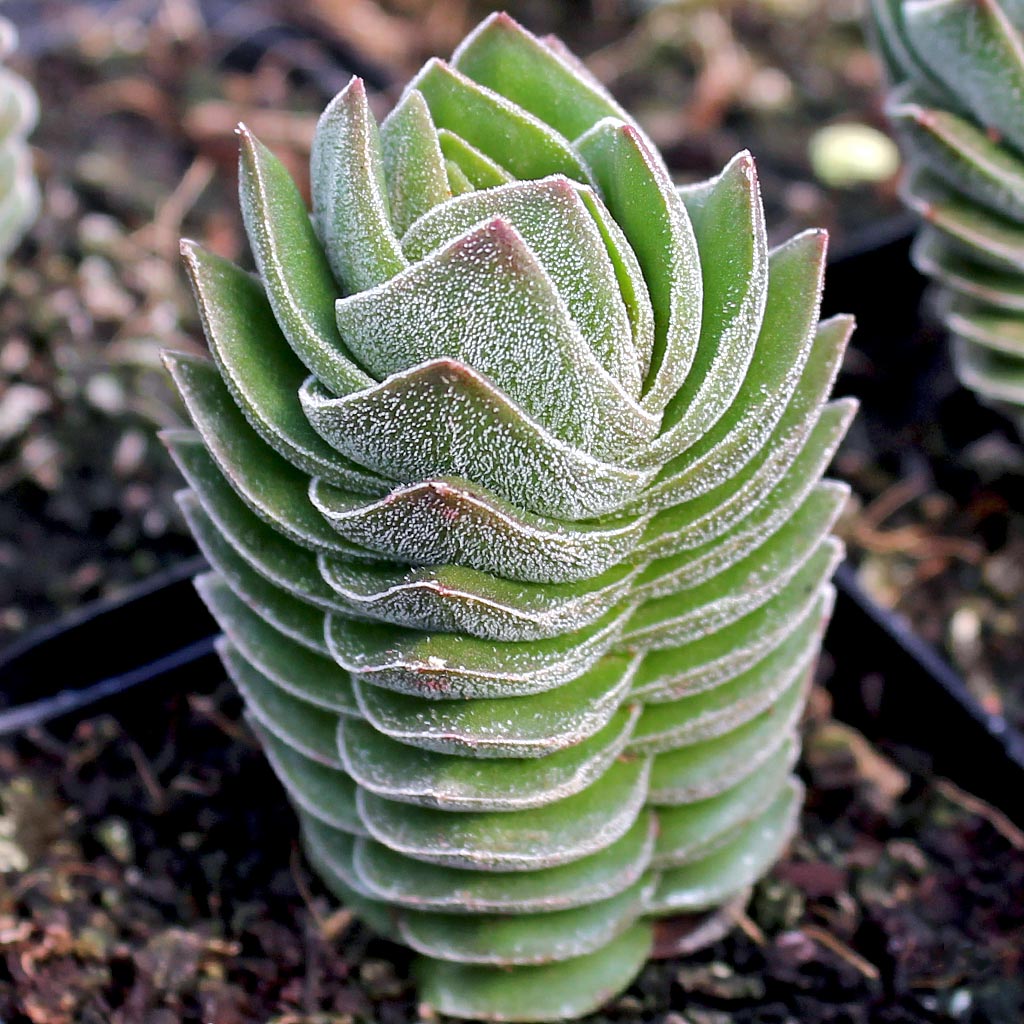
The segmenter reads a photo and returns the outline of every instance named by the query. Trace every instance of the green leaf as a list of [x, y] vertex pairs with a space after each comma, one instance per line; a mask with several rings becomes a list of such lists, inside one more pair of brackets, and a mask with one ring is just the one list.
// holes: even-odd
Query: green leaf
[[625, 748], [639, 715], [639, 704], [618, 711], [607, 725], [578, 745], [535, 758], [481, 758], [452, 755], [410, 746], [381, 734], [371, 723], [354, 719], [343, 720], [339, 725], [338, 746], [345, 769], [363, 789], [391, 800], [455, 811], [508, 811], [542, 807], [578, 794], [602, 776]]
[[[808, 483], [818, 480], [856, 411], [856, 403], [849, 398], [825, 406], [825, 400], [835, 379], [853, 324], [849, 317], [837, 317], [819, 324], [812, 349], [790, 402], [763, 447], [722, 483], [687, 501], [658, 513], [648, 526], [640, 550], [644, 554], [661, 556], [704, 547], [733, 531], [739, 523], [751, 518], [765, 501], [773, 505], [786, 498], [782, 483], [798, 473], [797, 465], [808, 472], [817, 467]], [[657, 579], [663, 567], [655, 565], [645, 575], [645, 584]]]
[[741, 386], [752, 359], [764, 317], [769, 281], [768, 245], [760, 188], [753, 158], [746, 151], [735, 156], [717, 178], [679, 191], [688, 211], [700, 255], [704, 296], [701, 333], [693, 365], [682, 386], [667, 404], [661, 434], [650, 450], [663, 460], [677, 456], [700, 438], [728, 409]]
[[945, 317], [946, 324], [951, 331], [972, 343], [994, 351], [1024, 359], [1024, 316], [980, 305], [961, 299], [953, 302]]
[[309, 372], [287, 346], [260, 285], [253, 278], [229, 262], [184, 241], [182, 249], [206, 335], [221, 376], [246, 419], [263, 440], [289, 462], [308, 473], [321, 476], [332, 483], [370, 494], [380, 494], [387, 490], [388, 482], [341, 457], [313, 430], [304, 414], [297, 395]]
[[[377, 556], [341, 539], [318, 514], [308, 498], [308, 477], [276, 453], [255, 434], [235, 404], [212, 362], [189, 355], [164, 351], [163, 359], [206, 447], [222, 474], [243, 501], [258, 515], [278, 531], [302, 547], [376, 560]], [[168, 431], [163, 436], [172, 449], [188, 432]]]
[[831, 550], [822, 547], [779, 595], [735, 623], [709, 635], [674, 648], [647, 652], [637, 672], [634, 694], [647, 702], [667, 701], [719, 685], [749, 668], [778, 644], [809, 614], [825, 594], [832, 595], [826, 584], [836, 564], [836, 554]]
[[1024, 260], [1024, 225], [983, 208], [948, 188], [942, 181], [928, 171], [916, 170], [908, 176], [904, 185], [904, 200], [922, 219], [947, 236], [973, 260], [998, 270], [1019, 272]]
[[317, 653], [326, 653], [327, 647], [324, 638], [324, 612], [297, 599], [259, 575], [222, 539], [218, 542], [207, 536], [202, 539], [207, 544], [203, 554], [233, 593], [257, 614], [281, 633]]
[[607, 116], [629, 121], [628, 116], [606, 90], [597, 86], [592, 79], [582, 77], [555, 52], [504, 13], [497, 13], [484, 20], [458, 47], [452, 57], [452, 66], [475, 81], [505, 97], [553, 128], [568, 139], [575, 139]]
[[335, 278], [345, 294], [352, 294], [378, 285], [402, 271], [408, 265], [390, 220], [378, 129], [367, 103], [364, 83], [354, 77], [326, 108], [317, 125], [311, 152], [311, 186], [315, 221]]
[[786, 784], [798, 753], [798, 742], [792, 737], [756, 772], [733, 787], [707, 800], [657, 809], [658, 833], [651, 867], [662, 869], [680, 866], [691, 861], [707, 857], [737, 837], [737, 833], [769, 806]]
[[580, 523], [563, 522], [525, 512], [475, 486], [456, 480], [428, 480], [419, 485], [397, 488], [382, 500], [371, 502], [314, 480], [309, 498], [325, 520], [358, 551], [368, 549], [386, 557], [416, 564], [456, 564], [516, 580], [540, 583], [565, 583], [588, 579], [629, 558], [648, 520], [642, 517], [608, 522]]
[[907, 34], [905, 20], [906, 0], [868, 0], [875, 28], [875, 38], [886, 65], [891, 83], [895, 84], [909, 79], [944, 103], [955, 102], [946, 86], [917, 54]]
[[380, 133], [382, 165], [387, 185], [390, 215], [394, 230], [400, 237], [416, 219], [432, 208], [451, 199], [442, 147], [425, 100], [419, 91], [409, 89], [381, 125]]
[[627, 833], [641, 814], [648, 786], [649, 761], [642, 759], [618, 760], [598, 781], [580, 793], [544, 807], [524, 811], [450, 812], [390, 801], [360, 789], [359, 800], [360, 816], [372, 837], [393, 850], [427, 863], [485, 871], [531, 871], [564, 865], [604, 850]]
[[453, 914], [515, 914], [559, 910], [582, 906], [617, 895], [639, 881], [650, 860], [655, 837], [654, 816], [641, 815], [624, 836], [603, 850], [560, 867], [521, 872], [467, 870], [423, 863], [392, 851], [377, 842], [363, 840], [355, 842], [353, 868], [362, 886], [375, 898], [402, 908], [443, 911]]
[[[397, 936], [390, 909], [378, 901], [367, 898], [348, 883], [348, 876], [342, 872], [333, 848], [330, 857], [325, 855], [324, 830], [320, 829], [316, 821], [303, 819], [302, 843], [305, 854], [312, 867], [341, 902], [380, 935], [397, 941]], [[351, 858], [351, 840], [342, 833], [330, 833], [333, 846], [347, 846]]]
[[816, 657], [825, 623], [818, 613], [809, 617], [777, 647], [750, 669], [715, 687], [667, 702], [647, 704], [629, 743], [630, 751], [642, 753], [658, 753], [715, 738], [740, 726], [764, 711], [795, 683], [798, 678], [808, 674]]
[[335, 743], [339, 718], [337, 714], [298, 699], [282, 690], [248, 663], [230, 643], [222, 642], [218, 645], [218, 652], [230, 677], [245, 699], [247, 709], [265, 730], [306, 757], [331, 768], [341, 768]]
[[572, 319], [570, 310], [531, 248], [508, 220], [497, 216], [479, 224], [382, 285], [339, 301], [335, 307], [340, 331], [349, 347], [371, 373], [383, 377], [434, 359], [451, 358], [473, 367], [559, 438], [602, 458], [638, 448], [656, 434], [657, 420], [644, 412], [604, 370]]
[[524, 643], [499, 643], [457, 634], [429, 634], [327, 616], [326, 634], [331, 654], [339, 664], [371, 684], [432, 699], [522, 696], [543, 692], [577, 679], [590, 669], [618, 639], [632, 609], [618, 607], [590, 626], [571, 634]]
[[746, 826], [736, 839], [707, 857], [664, 872], [652, 901], [652, 907], [656, 913], [689, 913], [714, 907], [751, 885], [779, 859], [794, 834], [803, 797], [803, 787], [796, 779], [792, 780], [761, 815]]
[[546, 965], [511, 969], [458, 964], [439, 960], [419, 960], [415, 968], [424, 1001], [439, 1012], [447, 1015], [478, 1020], [525, 1022], [574, 1019], [596, 1010], [626, 985], [638, 972], [651, 951], [652, 935], [649, 925], [639, 923], [612, 942], [590, 955]]
[[267, 730], [253, 716], [247, 715], [248, 720], [260, 739], [264, 752], [289, 796], [298, 808], [330, 827], [358, 836], [366, 835], [356, 807], [356, 786], [344, 771], [324, 764], [305, 756]]
[[463, 195], [429, 212], [412, 226], [401, 242], [408, 259], [418, 261], [453, 242], [482, 222], [500, 218], [511, 226], [533, 253], [567, 307], [569, 315], [605, 370], [635, 399], [639, 394], [641, 382], [635, 348], [622, 342], [632, 331], [619, 290], [617, 276], [600, 231], [581, 195], [582, 188], [559, 174], [538, 181], [514, 182]]
[[1019, 30], [1012, 25], [999, 4], [993, 0], [929, 0], [904, 5], [904, 25], [906, 34], [915, 51], [937, 78], [966, 105], [983, 125], [1006, 138], [1019, 149], [1024, 148], [1024, 113], [1020, 101], [1024, 88], [1024, 41]]
[[[475, 481], [526, 511], [568, 520], [587, 519], [620, 509], [634, 498], [653, 477], [656, 469], [641, 470], [605, 462], [558, 439], [470, 367], [451, 359], [438, 359], [396, 374], [370, 389], [335, 399], [313, 382], [300, 393], [304, 410], [315, 430], [335, 449], [376, 472], [410, 484], [435, 476], [453, 476]], [[437, 429], [443, 423], [451, 429]]]
[[939, 229], [926, 226], [919, 231], [912, 248], [911, 257], [915, 266], [921, 273], [934, 278], [955, 292], [992, 305], [1019, 312], [1024, 312], [1024, 282], [1018, 272], [993, 269], [966, 257]]
[[450, 565], [424, 568], [380, 567], [321, 557], [319, 563], [322, 577], [356, 618], [376, 619], [429, 632], [467, 633], [471, 636], [502, 641], [522, 641], [549, 638], [580, 629], [594, 623], [625, 598], [639, 569], [619, 565], [592, 579], [569, 584], [534, 584], [510, 581], [476, 570]]
[[1024, 220], [1024, 163], [1012, 151], [996, 142], [975, 124], [954, 113], [927, 105], [927, 100], [914, 90], [903, 88], [890, 99], [886, 113], [916, 158], [953, 188], [998, 213], [1015, 220]]
[[793, 684], [773, 706], [751, 721], [722, 736], [656, 755], [652, 766], [648, 803], [657, 806], [687, 804], [716, 796], [759, 771], [791, 736], [802, 712], [810, 681], [808, 677]]
[[329, 658], [285, 636], [233, 593], [222, 579], [211, 575], [203, 585], [203, 597], [216, 621], [230, 643], [254, 668], [280, 688], [300, 699], [346, 716], [360, 716], [361, 712], [354, 693], [350, 676]]
[[577, 679], [539, 695], [478, 700], [434, 700], [356, 683], [355, 692], [362, 715], [379, 733], [419, 748], [477, 758], [542, 757], [583, 742], [604, 728], [629, 692], [638, 659], [609, 654]]
[[729, 625], [775, 597], [798, 572], [824, 548], [828, 561], [841, 556], [841, 544], [828, 534], [845, 502], [847, 491], [842, 488], [831, 488], [813, 493], [784, 526], [746, 557], [703, 583], [679, 593], [650, 600], [640, 607], [626, 627], [623, 640], [642, 649], [673, 646], [700, 638]]
[[634, 126], [609, 119], [600, 122], [578, 140], [577, 147], [591, 169], [604, 203], [622, 229], [642, 268], [655, 315], [655, 341], [644, 396], [644, 407], [659, 413], [677, 392], [689, 372], [695, 356], [700, 332], [702, 297], [700, 258], [690, 219], [660, 160], [653, 156]]
[[198, 437], [187, 435], [167, 438], [167, 443], [177, 465], [193, 490], [179, 493], [176, 497], [180, 508], [201, 547], [212, 548], [222, 538], [252, 568], [270, 582], [302, 601], [324, 610], [334, 610], [362, 617], [358, 610], [354, 611], [325, 583], [319, 572], [316, 554], [295, 545], [269, 526], [246, 506], [223, 477]]
[[460, 190], [460, 194], [470, 193], [474, 190], [495, 187], [515, 179], [508, 171], [460, 136], [446, 129], [442, 129], [438, 134], [441, 147], [445, 157], [449, 163], [458, 167], [470, 187]]
[[646, 491], [642, 499], [643, 508], [666, 507], [699, 496], [735, 474], [740, 467], [762, 449], [787, 408], [813, 349], [823, 284], [827, 233], [813, 230], [797, 236], [771, 252], [768, 296], [761, 330], [750, 366], [731, 406], [697, 442], [662, 468], [657, 483]]
[[450, 962], [500, 966], [536, 965], [567, 960], [595, 952], [611, 942], [635, 923], [654, 888], [653, 880], [641, 879], [628, 889], [606, 900], [580, 907], [534, 914], [472, 916], [407, 910], [398, 914], [398, 929], [403, 941], [419, 953]]
[[1024, 360], [975, 345], [958, 338], [954, 349], [954, 361], [957, 374], [964, 385], [976, 391], [984, 398], [990, 401], [1008, 403], [1014, 406], [1024, 405]]
[[551, 174], [563, 174], [584, 184], [588, 179], [584, 168], [565, 138], [523, 109], [497, 93], [478, 85], [465, 75], [440, 60], [429, 60], [407, 88], [422, 91], [438, 129], [447, 129], [479, 150], [520, 179], [539, 179]]
[[240, 148], [239, 185], [242, 214], [253, 255], [279, 326], [300, 360], [332, 391], [342, 395], [373, 382], [350, 358], [339, 336], [332, 309], [339, 294], [326, 258], [312, 227], [303, 199], [286, 169], [244, 126], [239, 126]]

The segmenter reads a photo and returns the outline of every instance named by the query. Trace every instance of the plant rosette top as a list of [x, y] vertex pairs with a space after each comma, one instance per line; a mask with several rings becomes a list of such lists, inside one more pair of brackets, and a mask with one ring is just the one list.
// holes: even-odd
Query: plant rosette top
[[877, 45], [894, 85], [887, 112], [904, 146], [908, 164], [904, 182], [904, 200], [925, 221], [912, 250], [916, 267], [941, 285], [943, 319], [953, 338], [956, 369], [963, 384], [1013, 417], [1024, 431], [1024, 102], [1024, 4], [1019, 0], [871, 0]]
[[[39, 197], [30, 150], [26, 140], [38, 121], [38, 101], [32, 87], [21, 77], [0, 63], [0, 277], [3, 273], [3, 263], [18, 244], [38, 215]], [[16, 49], [17, 35], [15, 27], [6, 19], [0, 16], [0, 62]]]
[[313, 219], [283, 165], [241, 126], [241, 204], [259, 280], [189, 242], [182, 245], [214, 361], [173, 353], [166, 360], [196, 427], [164, 434], [189, 486], [180, 503], [211, 568], [196, 584], [222, 629], [223, 662], [245, 698], [248, 715], [301, 819], [306, 854], [330, 888], [377, 931], [417, 950], [422, 999], [442, 1013], [491, 1020], [547, 1021], [582, 1016], [631, 983], [670, 918], [677, 952], [713, 940], [792, 836], [800, 804], [796, 728], [833, 595], [829, 579], [842, 549], [830, 533], [847, 489], [821, 476], [854, 411], [851, 401], [826, 402], [852, 324], [848, 317], [818, 322], [826, 235], [813, 230], [769, 251], [753, 160], [742, 152], [715, 179], [678, 190], [643, 132], [556, 39], [539, 40], [501, 14], [484, 21], [448, 62], [429, 61], [378, 129], [356, 78], [322, 114], [312, 150]]

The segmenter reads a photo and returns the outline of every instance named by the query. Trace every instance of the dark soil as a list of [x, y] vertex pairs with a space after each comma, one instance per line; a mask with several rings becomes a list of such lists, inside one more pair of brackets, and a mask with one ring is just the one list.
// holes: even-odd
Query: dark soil
[[[24, 27], [21, 66], [40, 90], [45, 116], [34, 138], [45, 195], [42, 219], [14, 262], [0, 314], [0, 420], [11, 425], [0, 439], [0, 639], [123, 585], [193, 551], [170, 498], [179, 481], [152, 434], [182, 419], [157, 363], [159, 348], [201, 346], [191, 301], [176, 265], [177, 236], [190, 233], [224, 255], [246, 261], [233, 191], [234, 123], [244, 118], [302, 177], [314, 115], [353, 70], [366, 76], [379, 111], [425, 56], [447, 52], [487, 5], [436, 0], [271, 2], [21, 0], [4, 8]], [[211, 694], [141, 694], [119, 712], [0, 747], [0, 1020], [5, 1024], [327, 1024], [422, 1021], [406, 977], [407, 953], [371, 938], [325, 895], [296, 852], [294, 818], [225, 689]], [[1024, 835], [999, 814], [946, 782], [907, 777], [862, 738], [831, 720], [820, 691], [808, 727], [804, 768], [810, 793], [803, 837], [759, 891], [734, 936], [691, 961], [656, 963], [600, 1020], [663, 1024], [1016, 1023], [1024, 1018]], [[986, 704], [1024, 722], [1024, 531], [1021, 452], [999, 418], [978, 408], [949, 378], [940, 337], [915, 327], [900, 331], [900, 359], [887, 358], [885, 333], [866, 323], [865, 344], [847, 360], [844, 390], [921, 398], [913, 426], [879, 405], [857, 425], [836, 466], [858, 494], [845, 527], [864, 585], [950, 655]], [[559, 31], [645, 122], [684, 179], [711, 173], [742, 147], [756, 152], [776, 238], [816, 222], [833, 228], [840, 247], [862, 223], [894, 211], [892, 183], [832, 193], [813, 178], [806, 145], [821, 123], [850, 118], [878, 124], [878, 73], [857, 32], [855, 2], [775, 0], [674, 4], [554, 4], [522, 0], [504, 5], [537, 31]]]
[[[237, 700], [224, 689], [212, 694], [174, 695], [157, 708], [143, 694], [120, 716], [84, 720], [66, 740], [42, 733], [0, 750], [0, 790], [6, 812], [0, 821], [0, 857], [8, 869], [0, 894], [0, 1018], [7, 1024], [339, 1024], [358, 1021], [405, 1024], [421, 1020], [406, 976], [407, 952], [375, 939], [334, 905], [305, 867], [292, 840], [297, 826], [281, 792], [247, 730], [237, 721]], [[917, 1022], [1015, 1023], [1024, 1011], [1024, 836], [997, 813], [947, 784], [910, 780], [857, 734], [827, 718], [827, 703], [819, 690], [806, 736], [805, 771], [811, 794], [802, 837], [755, 894], [751, 910], [732, 937], [688, 961], [651, 964], [634, 987], [594, 1021], [718, 1024]]]

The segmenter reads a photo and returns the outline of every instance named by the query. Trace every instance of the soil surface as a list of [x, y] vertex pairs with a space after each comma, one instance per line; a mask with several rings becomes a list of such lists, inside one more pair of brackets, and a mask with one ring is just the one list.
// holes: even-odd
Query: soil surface
[[[33, 139], [43, 191], [41, 221], [13, 260], [0, 306], [0, 641], [193, 552], [171, 498], [180, 481], [153, 435], [184, 420], [157, 361], [161, 347], [198, 350], [203, 344], [176, 253], [182, 233], [248, 265], [234, 198], [235, 124], [243, 119], [303, 178], [315, 115], [353, 71], [365, 76], [379, 114], [425, 56], [448, 52], [488, 5], [446, 0], [219, 2], [215, 0], [11, 0], [4, 9], [23, 29], [17, 65], [38, 87], [45, 116]], [[118, 712], [0, 746], [0, 1022], [40, 1024], [409, 1024], [423, 1019], [406, 978], [407, 953], [374, 939], [327, 898], [296, 852], [294, 819], [225, 688], [210, 693], [139, 695]], [[802, 770], [810, 790], [803, 836], [763, 885], [733, 936], [690, 961], [652, 964], [633, 989], [594, 1020], [664, 1024], [1015, 1023], [1024, 1018], [1024, 836], [1000, 814], [945, 782], [908, 777], [859, 736], [830, 719], [824, 691], [816, 692]], [[860, 38], [856, 0], [553, 4], [521, 0], [504, 5], [532, 29], [561, 33], [659, 141], [682, 181], [714, 173], [735, 151], [749, 147], [757, 157], [774, 237], [823, 223], [841, 249], [863, 224], [895, 213], [894, 182], [829, 190], [814, 176], [808, 147], [822, 125], [851, 120], [880, 126], [878, 68]], [[856, 491], [843, 529], [866, 587], [949, 655], [987, 706], [1024, 723], [1024, 529], [1021, 450], [999, 417], [980, 408], [951, 382], [941, 338], [916, 324], [902, 332], [896, 368], [876, 324], [848, 359], [840, 388], [848, 393], [914, 397], [897, 416], [872, 399], [835, 465]]]

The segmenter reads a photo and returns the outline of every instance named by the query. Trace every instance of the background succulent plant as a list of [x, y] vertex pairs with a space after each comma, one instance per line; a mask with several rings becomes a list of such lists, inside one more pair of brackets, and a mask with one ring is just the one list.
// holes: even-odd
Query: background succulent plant
[[825, 404], [852, 323], [846, 317], [818, 323], [826, 235], [810, 231], [769, 252], [753, 161], [740, 153], [715, 180], [675, 190], [661, 158], [630, 119], [556, 40], [538, 40], [501, 15], [474, 31], [449, 63], [429, 61], [378, 130], [357, 79], [331, 103], [319, 123], [312, 154], [313, 219], [284, 167], [242, 126], [241, 208], [261, 281], [188, 242], [182, 245], [214, 361], [171, 353], [166, 360], [197, 429], [165, 434], [189, 486], [180, 503], [213, 570], [196, 583], [224, 633], [220, 651], [270, 759], [299, 812], [307, 855], [330, 887], [378, 930], [417, 950], [423, 998], [445, 1013], [497, 1020], [553, 1020], [584, 1014], [627, 984], [651, 952], [657, 918], [677, 917], [678, 950], [712, 939], [791, 836], [800, 804], [795, 727], [832, 598], [829, 579], [841, 547], [829, 534], [846, 490], [820, 478], [854, 410], [849, 400]]
[[[0, 275], [5, 260], [17, 245], [37, 215], [39, 204], [38, 189], [33, 171], [31, 154], [26, 141], [38, 118], [38, 103], [34, 92], [25, 80], [6, 67], [0, 65]], [[17, 31], [7, 19], [0, 17], [0, 61], [4, 60], [17, 46]]]
[[943, 286], [943, 318], [954, 340], [955, 363], [962, 382], [988, 401], [1004, 408], [1024, 430], [1024, 105], [1024, 4], [1013, 0], [871, 0], [876, 39], [894, 86], [888, 113], [905, 147], [908, 163], [904, 186], [905, 200], [925, 221], [912, 251], [916, 266]]

